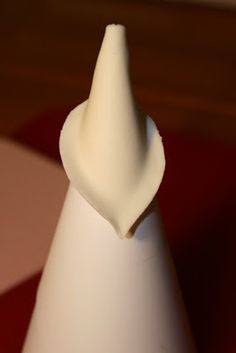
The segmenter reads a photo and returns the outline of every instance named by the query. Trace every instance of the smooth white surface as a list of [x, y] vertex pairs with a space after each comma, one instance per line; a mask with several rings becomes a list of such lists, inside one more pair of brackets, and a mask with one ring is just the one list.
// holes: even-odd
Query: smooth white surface
[[133, 97], [128, 68], [128, 53], [126, 40], [125, 29], [122, 25], [108, 25], [105, 34], [96, 65], [89, 100], [81, 104], [70, 113], [63, 127], [60, 140], [60, 150], [64, 167], [71, 182], [75, 187], [96, 210], [113, 225], [120, 237], [126, 236], [129, 230], [153, 199], [159, 187], [163, 176], [165, 165], [165, 160], [162, 140], [153, 121], [138, 109]]
[[121, 239], [117, 237], [112, 226], [87, 203], [72, 186], [70, 186], [56, 232], [48, 260], [38, 292], [36, 306], [23, 353], [168, 353], [187, 353], [194, 352], [181, 300], [168, 250], [160, 230], [160, 224], [155, 212], [150, 213], [139, 225], [132, 239]]
[[0, 239], [0, 294], [10, 289], [17, 284], [41, 270], [45, 263], [50, 245], [58, 219], [68, 184], [65, 174], [61, 167], [52, 161], [20, 145], [7, 140], [0, 140]]

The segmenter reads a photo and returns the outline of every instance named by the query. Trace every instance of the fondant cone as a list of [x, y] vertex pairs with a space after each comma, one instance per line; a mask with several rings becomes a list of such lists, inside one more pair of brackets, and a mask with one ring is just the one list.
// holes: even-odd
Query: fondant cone
[[[61, 152], [64, 166], [71, 181], [48, 258], [38, 290], [35, 308], [24, 347], [22, 353], [190, 353], [195, 352], [173, 266], [156, 211], [153, 206], [152, 200], [161, 181], [165, 164], [161, 139], [153, 123], [136, 111], [126, 75], [128, 71], [122, 67], [127, 64], [125, 59], [124, 30], [122, 26], [109, 27], [99, 57], [89, 100], [74, 110], [62, 131]], [[120, 104], [116, 105], [115, 95], [107, 88], [111, 82], [100, 73], [106, 69], [104, 58], [109, 52], [107, 42], [113, 50], [113, 66], [109, 66], [109, 76], [118, 70], [114, 75], [117, 98]], [[101, 126], [98, 122], [92, 125], [92, 116], [101, 121]], [[111, 33], [115, 35], [111, 41]], [[78, 146], [76, 139], [80, 137]], [[116, 46], [113, 40], [120, 44]], [[122, 142], [122, 148], [118, 145]], [[105, 101], [107, 95], [107, 106]]]

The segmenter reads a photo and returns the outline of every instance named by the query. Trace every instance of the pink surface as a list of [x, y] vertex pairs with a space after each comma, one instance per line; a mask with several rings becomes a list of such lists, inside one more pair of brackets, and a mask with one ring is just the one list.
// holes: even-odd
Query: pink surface
[[[201, 353], [235, 353], [236, 349], [235, 334], [235, 323], [236, 312], [234, 302], [236, 295], [236, 289], [235, 285], [236, 271], [235, 251], [236, 247], [235, 228], [235, 182], [236, 178], [234, 164], [236, 148], [233, 146], [165, 133], [161, 131], [164, 137], [167, 165], [166, 174], [158, 196], [168, 239], [171, 247], [184, 296], [198, 346]], [[19, 352], [25, 331], [21, 327], [26, 327], [26, 322], [30, 318], [25, 313], [30, 311], [27, 305], [34, 295], [35, 287], [24, 285], [0, 298], [0, 315], [3, 325], [0, 331], [0, 351], [6, 353]], [[55, 159], [59, 160], [58, 147], [58, 140], [59, 132], [65, 118], [67, 111], [53, 111], [42, 116], [16, 134], [14, 138], [42, 152]], [[14, 320], [14, 328], [11, 324], [10, 320]], [[15, 345], [11, 340], [15, 337]], [[19, 291], [24, 294], [19, 296]]]
[[61, 209], [68, 182], [65, 173], [59, 165], [36, 153], [27, 149], [20, 145], [7, 140], [0, 140], [0, 163], [1, 167], [0, 188], [0, 271], [0, 293], [7, 291], [12, 287], [41, 270], [45, 262], [47, 256], [48, 250]]

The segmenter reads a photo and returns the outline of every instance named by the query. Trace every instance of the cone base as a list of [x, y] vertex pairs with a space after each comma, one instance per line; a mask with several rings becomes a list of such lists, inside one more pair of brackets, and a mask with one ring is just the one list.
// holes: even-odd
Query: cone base
[[159, 352], [180, 353], [189, 353], [194, 352], [192, 341], [167, 246], [161, 233], [159, 220], [155, 211], [151, 211], [137, 227], [134, 236], [130, 239], [120, 239], [110, 224], [95, 211], [79, 194], [74, 188], [70, 185], [65, 201], [49, 256], [38, 291], [36, 304], [23, 353], [155, 353]]

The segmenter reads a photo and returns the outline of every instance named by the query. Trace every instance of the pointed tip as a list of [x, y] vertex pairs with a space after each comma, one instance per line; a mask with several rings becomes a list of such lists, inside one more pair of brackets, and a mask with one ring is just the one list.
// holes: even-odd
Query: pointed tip
[[[99, 115], [97, 112], [98, 108], [101, 115], [111, 116], [114, 121], [114, 105], [119, 107], [120, 116], [122, 116], [123, 111], [128, 109], [123, 109], [125, 101], [130, 106], [134, 106], [132, 91], [129, 74], [128, 53], [128, 49], [126, 35], [126, 27], [120, 24], [108, 24], [106, 27], [104, 36], [96, 64], [89, 96], [86, 116], [87, 122], [91, 119], [93, 119]], [[112, 107], [112, 112], [110, 111]]]
[[122, 222], [111, 222], [111, 224], [112, 224], [115, 231], [119, 239], [120, 238], [122, 240], [127, 239], [131, 239], [133, 234], [132, 233], [131, 229], [128, 228], [123, 225], [123, 227], [121, 223]]
[[106, 27], [106, 30], [119, 29], [119, 30], [121, 29], [125, 29], [125, 26], [123, 24], [117, 23], [111, 23], [112, 24], [108, 24]]
[[127, 47], [126, 40], [126, 27], [120, 24], [110, 24], [106, 26], [105, 31], [102, 47], [100, 47], [104, 49], [104, 46], [109, 49], [109, 52], [117, 52], [121, 53], [127, 50], [126, 45]]
[[106, 34], [117, 33], [121, 34], [120, 33], [124, 34], [126, 31], [126, 29], [124, 25], [120, 24], [110, 24], [106, 26], [105, 31]]
[[123, 233], [122, 231], [122, 234], [119, 230], [115, 229], [117, 235], [119, 239], [123, 240], [127, 238], [126, 237], [127, 233]]
[[119, 233], [121, 232], [116, 231], [118, 238], [122, 240], [129, 240], [133, 238], [134, 233], [130, 230], [130, 231], [123, 233]]

